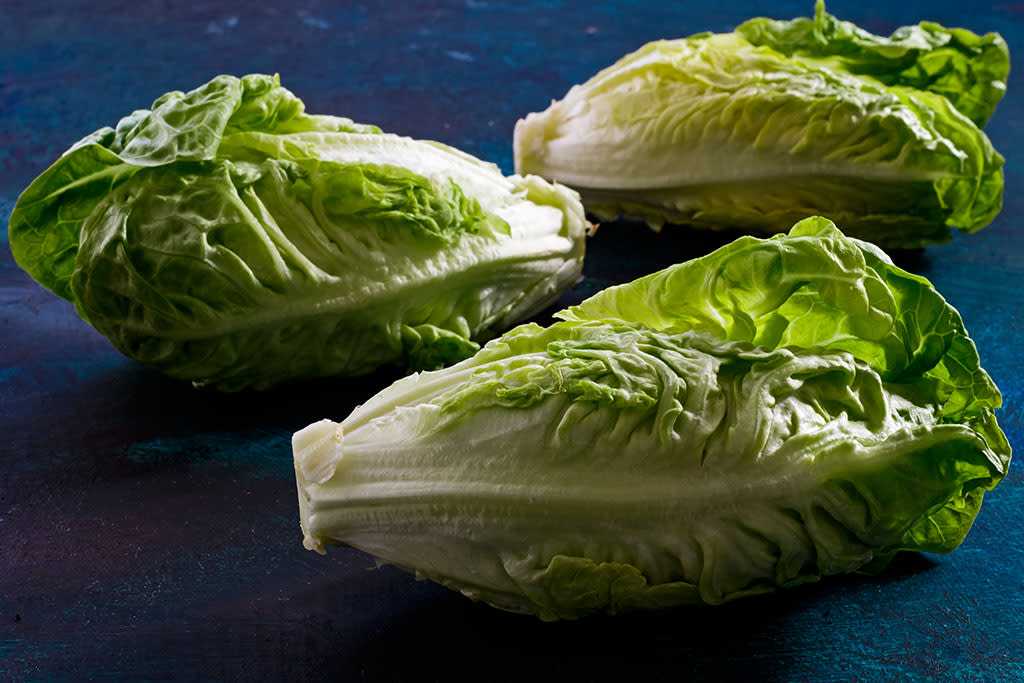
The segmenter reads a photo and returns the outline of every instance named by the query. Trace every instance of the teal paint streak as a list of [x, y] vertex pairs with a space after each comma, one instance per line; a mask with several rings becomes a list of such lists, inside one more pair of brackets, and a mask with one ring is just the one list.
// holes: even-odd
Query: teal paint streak
[[129, 446], [122, 452], [125, 461], [157, 470], [174, 469], [227, 469], [234, 475], [255, 478], [282, 478], [291, 477], [294, 470], [291, 449], [291, 432], [277, 433], [255, 431], [237, 433], [202, 433], [181, 437], [159, 438]]
[[0, 225], [3, 229], [0, 229], [0, 243], [8, 244], [9, 240], [7, 227], [16, 201], [4, 197], [0, 197]]

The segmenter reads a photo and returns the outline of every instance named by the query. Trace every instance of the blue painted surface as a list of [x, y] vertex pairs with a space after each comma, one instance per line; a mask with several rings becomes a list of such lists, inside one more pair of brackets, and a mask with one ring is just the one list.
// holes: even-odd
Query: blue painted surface
[[[323, 558], [301, 548], [288, 441], [293, 431], [320, 417], [339, 418], [395, 378], [393, 374], [302, 383], [259, 394], [225, 395], [194, 391], [124, 359], [74, 314], [72, 307], [40, 288], [13, 264], [4, 234], [0, 261], [0, 680], [167, 679], [198, 680], [361, 680], [534, 679], [549, 673], [580, 680], [681, 679], [792, 681], [1024, 681], [1024, 465], [1018, 460], [986, 504], [965, 545], [949, 556], [904, 555], [880, 578], [847, 577], [722, 607], [552, 624], [495, 611], [390, 568], [374, 569], [368, 556], [339, 548]], [[189, 89], [218, 73], [277, 72], [312, 112], [341, 114], [400, 133], [442, 140], [511, 169], [511, 130], [515, 121], [647, 40], [730, 28], [752, 15], [806, 16], [812, 2], [647, 3], [639, 9], [624, 1], [426, 2], [399, 6], [214, 2], [7, 3], [0, 24], [0, 219], [5, 223], [17, 194], [74, 140], [173, 89]], [[1004, 34], [1016, 64], [1008, 94], [986, 131], [1006, 158], [1006, 206], [997, 221], [980, 233], [896, 258], [903, 266], [927, 276], [960, 311], [1006, 401], [999, 420], [1017, 451], [1024, 443], [1024, 364], [1020, 358], [1024, 264], [1022, 159], [1024, 4], [951, 2], [863, 3], [829, 2], [830, 11], [879, 33], [924, 19]], [[562, 303], [712, 249], [732, 236], [649, 232], [630, 225], [605, 225], [589, 246], [585, 278]]]

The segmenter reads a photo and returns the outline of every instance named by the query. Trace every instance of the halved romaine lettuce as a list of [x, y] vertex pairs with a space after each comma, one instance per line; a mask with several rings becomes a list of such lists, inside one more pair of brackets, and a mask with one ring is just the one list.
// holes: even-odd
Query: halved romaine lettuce
[[564, 319], [548, 327], [521, 325], [452, 368], [404, 377], [337, 423], [323, 419], [294, 434], [293, 444], [304, 546], [323, 552], [325, 544], [346, 544], [498, 607], [554, 619], [703, 602], [712, 604], [869, 567], [877, 570], [898, 550], [951, 551], [964, 540], [984, 495], [1006, 475], [1011, 450], [993, 415], [1001, 400], [958, 316], [926, 280], [896, 268], [878, 248], [845, 236], [826, 219], [812, 217], [774, 239], [743, 238], [704, 257], [603, 292], [558, 316]]
[[343, 118], [305, 114], [302, 102], [270, 76], [252, 75], [240, 79], [223, 75], [186, 94], [176, 92], [77, 143], [23, 192], [10, 219], [10, 244], [17, 262], [42, 284], [74, 303], [79, 313], [126, 354], [171, 375], [223, 389], [262, 387], [296, 377], [365, 373], [387, 363], [432, 369], [470, 356], [481, 342], [549, 305], [580, 275], [586, 222], [576, 193], [534, 177], [504, 177], [497, 167], [445, 145], [395, 136]]
[[622, 216], [644, 219], [656, 229], [666, 222], [713, 228], [738, 228], [757, 233], [781, 232], [807, 215], [827, 215], [849, 233], [883, 246], [908, 248], [949, 240], [952, 228], [971, 233], [990, 223], [1002, 206], [1003, 160], [981, 129], [1004, 92], [1010, 64], [1006, 44], [996, 33], [981, 37], [962, 29], [946, 29], [931, 22], [900, 29], [888, 38], [875, 36], [827, 14], [819, 0], [815, 18], [789, 21], [751, 20], [728, 34], [700, 34], [684, 39], [651, 42], [577, 86], [543, 112], [528, 114], [515, 129], [515, 170], [564, 182], [580, 191], [588, 211], [604, 221]]

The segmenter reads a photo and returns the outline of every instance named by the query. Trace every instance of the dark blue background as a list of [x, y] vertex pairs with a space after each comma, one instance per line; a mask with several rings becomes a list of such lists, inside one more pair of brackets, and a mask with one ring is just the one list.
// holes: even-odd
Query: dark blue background
[[[257, 394], [220, 395], [177, 384], [122, 357], [63, 301], [38, 286], [12, 262], [5, 231], [0, 239], [0, 680], [100, 679], [495, 680], [559, 676], [573, 680], [732, 679], [773, 681], [942, 680], [1024, 680], [1024, 468], [1016, 461], [1004, 483], [990, 495], [965, 545], [949, 556], [904, 555], [880, 578], [847, 577], [726, 606], [553, 624], [496, 611], [390, 568], [371, 570], [371, 559], [353, 550], [333, 549], [325, 558], [301, 549], [289, 440], [293, 431], [323, 416], [338, 419], [396, 377], [386, 371], [366, 378], [303, 382]], [[75, 140], [174, 89], [189, 90], [219, 73], [277, 72], [312, 112], [344, 115], [389, 131], [448, 142], [511, 170], [511, 131], [516, 120], [646, 41], [709, 30], [726, 31], [755, 14], [785, 18], [812, 13], [812, 2], [617, 3], [608, 0], [378, 4], [173, 2], [152, 0], [94, 3], [3, 1], [0, 5], [0, 218], [5, 225], [18, 193]], [[998, 416], [1014, 447], [1021, 448], [1024, 423], [1022, 178], [1024, 86], [1015, 67], [1006, 97], [986, 131], [1007, 160], [1005, 210], [989, 228], [946, 245], [893, 255], [902, 266], [925, 275], [958, 308], [1007, 404]], [[658, 235], [632, 225], [605, 225], [589, 245], [585, 279], [562, 300], [571, 303], [601, 288], [705, 252], [733, 237], [670, 231]], [[872, 2], [830, 2], [829, 11], [878, 33], [925, 19], [1004, 34], [1015, 60], [1024, 54], [1024, 3]]]

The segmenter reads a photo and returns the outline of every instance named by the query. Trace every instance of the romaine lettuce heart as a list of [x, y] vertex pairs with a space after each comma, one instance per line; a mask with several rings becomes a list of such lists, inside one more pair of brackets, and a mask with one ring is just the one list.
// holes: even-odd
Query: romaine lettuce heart
[[1007, 474], [1011, 450], [993, 415], [1001, 400], [957, 314], [925, 280], [896, 268], [878, 248], [844, 236], [830, 221], [813, 217], [774, 239], [743, 238], [705, 257], [603, 292], [559, 315], [565, 319], [548, 327], [521, 325], [453, 367], [406, 377], [377, 394], [339, 423], [323, 419], [296, 433], [292, 440], [304, 546], [323, 552], [327, 544], [347, 544], [502, 609], [558, 619], [696, 603], [717, 603], [860, 569], [878, 570], [898, 550], [950, 552], [965, 539], [984, 495]]
[[565, 183], [580, 191], [588, 211], [604, 221], [623, 216], [645, 220], [657, 230], [666, 222], [709, 228], [738, 228], [754, 233], [781, 232], [808, 215], [826, 215], [850, 234], [887, 247], [911, 248], [949, 240], [952, 228], [971, 233], [990, 223], [1002, 207], [1003, 159], [980, 128], [1004, 93], [1010, 58], [1004, 41], [996, 34], [980, 37], [961, 29], [945, 29], [931, 22], [898, 30], [889, 38], [874, 36], [827, 14], [819, 1], [815, 18], [781, 22], [755, 18], [728, 34], [700, 34], [684, 39], [655, 41], [626, 56], [569, 92], [543, 112], [531, 113], [517, 123], [514, 140], [516, 169]]
[[366, 373], [384, 364], [433, 369], [469, 357], [483, 341], [547, 306], [580, 275], [587, 224], [576, 193], [536, 177], [504, 176], [496, 166], [444, 145], [392, 135], [339, 117], [306, 115], [302, 102], [270, 76], [251, 75], [241, 79], [223, 75], [189, 93], [172, 92], [122, 120], [115, 129], [102, 129], [76, 144], [21, 195], [10, 220], [10, 243], [17, 262], [42, 284], [74, 303], [78, 312], [122, 352], [172, 376], [223, 389], [261, 388], [297, 377]]

